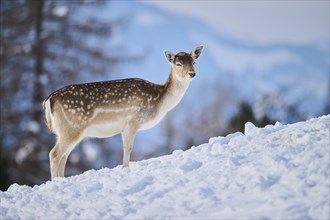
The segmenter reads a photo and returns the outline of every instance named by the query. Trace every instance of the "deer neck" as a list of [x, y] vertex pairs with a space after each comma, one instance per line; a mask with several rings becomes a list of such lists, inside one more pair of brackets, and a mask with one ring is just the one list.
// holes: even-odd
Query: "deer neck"
[[190, 81], [186, 80], [179, 80], [175, 75], [172, 68], [169, 76], [166, 82], [163, 86], [164, 87], [164, 91], [161, 100], [161, 104], [160, 108], [161, 112], [166, 113], [176, 106], [180, 101], [185, 93], [190, 83]]

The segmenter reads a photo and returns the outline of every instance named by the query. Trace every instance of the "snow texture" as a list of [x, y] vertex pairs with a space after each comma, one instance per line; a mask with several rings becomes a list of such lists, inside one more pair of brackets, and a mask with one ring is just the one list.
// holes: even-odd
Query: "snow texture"
[[130, 169], [119, 166], [113, 169], [90, 170], [80, 175], [64, 178], [60, 178], [32, 187], [14, 184], [5, 192], [0, 192], [1, 204], [1, 219], [174, 219], [182, 218], [197, 219], [236, 219], [240, 218], [255, 219], [329, 219], [329, 169], [330, 115], [290, 125], [283, 125], [279, 123], [262, 128], [258, 128], [248, 121], [245, 127], [245, 134], [236, 133], [223, 137], [211, 138], [209, 142], [185, 151], [177, 150], [170, 155], [131, 163]]

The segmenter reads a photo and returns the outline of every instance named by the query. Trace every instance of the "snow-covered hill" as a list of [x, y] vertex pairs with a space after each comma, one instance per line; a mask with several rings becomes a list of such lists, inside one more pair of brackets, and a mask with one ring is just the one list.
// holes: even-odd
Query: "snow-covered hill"
[[120, 219], [124, 218], [139, 219], [156, 219], [177, 218], [204, 219], [210, 218], [217, 219], [236, 219], [240, 218], [257, 219], [329, 219], [329, 171], [330, 115], [290, 125], [283, 125], [279, 123], [263, 128], [257, 128], [251, 123], [247, 123], [245, 127], [245, 134], [236, 133], [223, 137], [211, 138], [209, 142], [185, 151], [177, 150], [171, 155], [131, 163], [131, 169], [123, 169], [119, 166], [113, 169], [90, 170], [80, 175], [66, 178], [58, 178], [38, 186], [31, 187], [14, 184], [5, 192], [0, 192], [1, 206], [1, 219]]

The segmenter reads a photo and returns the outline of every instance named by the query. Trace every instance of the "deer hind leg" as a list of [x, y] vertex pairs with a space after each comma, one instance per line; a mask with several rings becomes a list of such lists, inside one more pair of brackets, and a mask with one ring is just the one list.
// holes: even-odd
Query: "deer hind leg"
[[125, 167], [129, 167], [129, 165], [130, 157], [133, 145], [133, 144], [137, 130], [132, 127], [128, 127], [130, 126], [126, 127], [122, 133], [123, 151], [123, 168]]
[[81, 138], [67, 138], [59, 137], [56, 144], [52, 149], [49, 154], [50, 164], [51, 177], [52, 181], [55, 177], [64, 177], [65, 166], [69, 155], [76, 145], [80, 142]]

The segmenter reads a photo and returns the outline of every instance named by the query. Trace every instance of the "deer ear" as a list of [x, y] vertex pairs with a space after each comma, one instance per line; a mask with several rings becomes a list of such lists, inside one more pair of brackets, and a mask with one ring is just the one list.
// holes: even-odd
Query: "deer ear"
[[201, 45], [197, 47], [191, 52], [191, 56], [194, 58], [192, 59], [198, 59], [202, 52], [203, 48], [203, 46]]
[[168, 51], [164, 51], [164, 54], [166, 58], [170, 63], [174, 63], [175, 56], [172, 52]]

